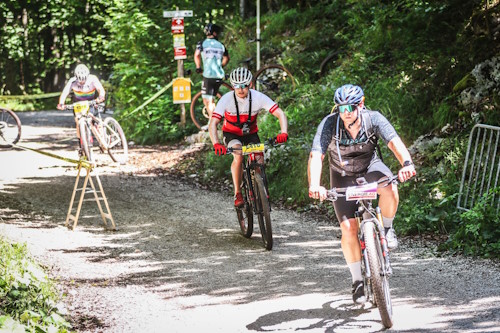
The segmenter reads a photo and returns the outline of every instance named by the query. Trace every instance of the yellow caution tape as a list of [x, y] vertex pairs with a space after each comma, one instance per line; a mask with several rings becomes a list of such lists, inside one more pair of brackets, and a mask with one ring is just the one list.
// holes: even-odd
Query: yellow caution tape
[[60, 96], [61, 92], [53, 92], [55, 93], [50, 93], [34, 95], [0, 95], [0, 100], [25, 100], [40, 99], [49, 98], [53, 97]]
[[[123, 117], [121, 119], [126, 118], [140, 110], [153, 101], [161, 95], [172, 86], [175, 80], [172, 80], [172, 81], [156, 93], [142, 104], [138, 107]], [[189, 79], [187, 80], [189, 80], [191, 84], [193, 84], [191, 80]]]
[[93, 164], [86, 160], [85, 157], [82, 157], [78, 160], [68, 158], [54, 154], [50, 153], [37, 149], [22, 146], [14, 144], [11, 144], [13, 147], [22, 149], [24, 150], [36, 152], [41, 154], [61, 160], [72, 163], [80, 165], [86, 168], [87, 169], [91, 169], [93, 168]]

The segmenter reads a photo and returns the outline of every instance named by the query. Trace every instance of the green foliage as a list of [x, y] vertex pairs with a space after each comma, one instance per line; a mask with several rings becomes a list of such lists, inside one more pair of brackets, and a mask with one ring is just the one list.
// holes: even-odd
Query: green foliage
[[[396, 228], [404, 234], [412, 234], [435, 233], [446, 234], [453, 231], [456, 227], [456, 221], [459, 217], [456, 208], [457, 190], [460, 186], [461, 170], [460, 166], [463, 165], [464, 153], [468, 142], [459, 136], [451, 136], [443, 139], [438, 144], [419, 145], [413, 157], [416, 161], [421, 161], [417, 167], [417, 178], [400, 186], [400, 205], [397, 216], [398, 222]], [[390, 168], [397, 170], [397, 161]]]
[[58, 300], [57, 291], [44, 272], [29, 256], [25, 245], [10, 243], [0, 238], [0, 330], [12, 332], [58, 332], [62, 333], [69, 332], [71, 326], [61, 315], [56, 302]]
[[452, 249], [459, 251], [468, 255], [480, 255], [486, 257], [500, 258], [500, 216], [497, 205], [493, 204], [500, 193], [500, 186], [492, 189], [481, 197], [471, 210], [463, 213], [460, 216], [459, 224], [455, 232], [451, 236], [447, 244]]
[[42, 0], [26, 1], [18, 1], [9, 0], [0, 2], [0, 24], [2, 31], [0, 38], [0, 93], [15, 95], [59, 91], [64, 85], [65, 79], [69, 77], [77, 62], [86, 62], [92, 70], [104, 74], [108, 73], [109, 55], [104, 50], [108, 33], [103, 24], [109, 18], [102, 15], [108, 6], [109, 1], [99, 0], [91, 0], [84, 2], [76, 0], [62, 0], [46, 1]]

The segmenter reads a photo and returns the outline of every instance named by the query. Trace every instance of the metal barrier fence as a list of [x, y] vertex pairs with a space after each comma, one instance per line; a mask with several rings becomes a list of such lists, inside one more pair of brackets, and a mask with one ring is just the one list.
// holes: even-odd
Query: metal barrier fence
[[[471, 209], [480, 198], [491, 189], [495, 188], [499, 186], [500, 162], [500, 153], [499, 149], [500, 133], [500, 127], [481, 124], [477, 124], [473, 128], [470, 135], [464, 166], [457, 206], [457, 208], [467, 211]], [[492, 195], [491, 204], [495, 206], [498, 214], [500, 206], [500, 195]]]

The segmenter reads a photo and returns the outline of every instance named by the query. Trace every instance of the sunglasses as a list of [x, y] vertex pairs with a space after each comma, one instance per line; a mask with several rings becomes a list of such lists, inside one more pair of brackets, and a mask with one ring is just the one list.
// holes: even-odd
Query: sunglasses
[[357, 106], [358, 105], [338, 105], [338, 106], [339, 113], [343, 113], [346, 112], [350, 113], [356, 110]]
[[248, 87], [250, 85], [244, 84], [237, 84], [233, 85], [233, 88], [236, 89], [244, 89]]

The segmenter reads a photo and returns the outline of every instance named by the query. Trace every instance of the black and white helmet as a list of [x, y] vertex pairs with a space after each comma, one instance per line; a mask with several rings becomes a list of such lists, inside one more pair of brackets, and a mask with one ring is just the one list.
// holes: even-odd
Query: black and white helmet
[[204, 27], [204, 31], [207, 36], [215, 35], [214, 34], [214, 33], [218, 35], [221, 31], [223, 29], [219, 26], [213, 23], [209, 23]]
[[230, 79], [231, 85], [235, 85], [242, 84], [249, 86], [251, 86], [250, 85], [252, 81], [252, 73], [247, 68], [243, 67], [239, 67], [232, 71], [230, 75]]
[[76, 66], [74, 73], [78, 81], [83, 82], [88, 78], [89, 74], [89, 70], [87, 66], [83, 64], [80, 64]]
[[358, 86], [350, 84], [342, 86], [336, 90], [334, 97], [335, 104], [340, 105], [345, 105], [349, 104], [356, 105], [360, 103], [364, 100], [364, 93], [362, 89]]

